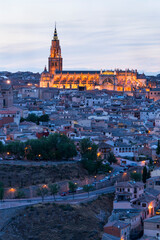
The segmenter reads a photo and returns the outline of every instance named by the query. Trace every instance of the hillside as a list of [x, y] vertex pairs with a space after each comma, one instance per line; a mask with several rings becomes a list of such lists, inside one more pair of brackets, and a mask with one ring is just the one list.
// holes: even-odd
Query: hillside
[[68, 240], [96, 240], [100, 239], [103, 231], [103, 227], [107, 220], [112, 210], [113, 195], [104, 195], [93, 201], [92, 202], [78, 205], [69, 205], [47, 204], [40, 204], [28, 207], [24, 210], [19, 210], [19, 213], [15, 217], [11, 219], [10, 223], [3, 229], [4, 234], [0, 238], [2, 240], [52, 240], [50, 239], [59, 240], [63, 239]]
[[85, 169], [82, 168], [80, 164], [66, 164], [68, 163], [60, 165], [54, 166], [26, 166], [6, 165], [0, 165], [0, 182], [3, 182], [4, 186], [7, 187], [22, 187], [39, 184], [52, 182], [56, 182], [64, 180], [81, 179], [82, 179], [89, 174], [88, 173]]

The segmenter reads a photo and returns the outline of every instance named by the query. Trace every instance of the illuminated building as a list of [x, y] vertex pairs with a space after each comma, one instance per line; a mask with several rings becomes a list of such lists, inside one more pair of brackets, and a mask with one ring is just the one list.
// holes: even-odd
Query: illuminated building
[[89, 90], [99, 89], [100, 90], [105, 89], [119, 91], [131, 91], [137, 88], [146, 87], [146, 79], [144, 74], [140, 75], [138, 74], [137, 70], [130, 70], [128, 69], [124, 71], [117, 69], [113, 71], [112, 70], [102, 71], [75, 71], [77, 70], [69, 71], [63, 71], [62, 65], [63, 59], [61, 55], [61, 49], [60, 44], [57, 33], [56, 27], [55, 27], [53, 39], [51, 45], [50, 51], [50, 55], [48, 59], [48, 72], [46, 66], [41, 75], [40, 86], [44, 88], [51, 87], [56, 88], [77, 89], [75, 88], [83, 87]]

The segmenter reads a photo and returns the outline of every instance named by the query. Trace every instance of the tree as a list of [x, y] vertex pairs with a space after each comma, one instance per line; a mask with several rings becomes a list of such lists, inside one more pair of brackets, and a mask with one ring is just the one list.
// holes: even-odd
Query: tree
[[78, 186], [77, 185], [77, 184], [70, 181], [69, 184], [69, 190], [73, 195], [73, 200], [74, 198], [74, 193], [75, 193]]
[[24, 122], [26, 119], [22, 117], [21, 116], [20, 122]]
[[33, 113], [31, 113], [31, 115], [30, 113], [26, 119], [26, 121], [30, 121], [36, 123], [38, 123], [38, 119], [39, 119], [37, 115]]
[[83, 157], [86, 156], [86, 154], [89, 152], [87, 151], [92, 149], [92, 144], [89, 138], [85, 138], [81, 140], [80, 143], [80, 152]]
[[147, 175], [147, 168], [148, 167], [144, 166], [142, 176], [143, 183], [146, 183]]
[[58, 193], [59, 187], [57, 184], [50, 184], [49, 187], [51, 194], [52, 195], [53, 195], [55, 202], [56, 200], [55, 195]]
[[15, 198], [22, 199], [20, 198], [25, 198], [25, 194], [24, 191], [23, 191], [19, 189], [18, 189], [16, 193]]
[[10, 152], [10, 153], [15, 155], [18, 157], [25, 156], [28, 160], [33, 160], [37, 159], [38, 160], [42, 159], [47, 160], [67, 160], [70, 158], [72, 158], [77, 155], [77, 153], [75, 145], [73, 141], [66, 136], [56, 133], [55, 134], [51, 134], [47, 137], [43, 137], [39, 139], [32, 139], [25, 142], [25, 143], [18, 141], [7, 144], [3, 147], [3, 151], [6, 152]]
[[4, 197], [4, 186], [2, 182], [0, 182], [0, 200], [2, 201]]
[[118, 162], [117, 161], [117, 160], [115, 156], [111, 151], [108, 156], [108, 159], [107, 159], [110, 164]]
[[88, 169], [89, 174], [92, 174], [97, 173], [100, 168], [102, 164], [101, 158], [97, 159], [97, 154], [98, 146], [95, 144], [91, 142], [89, 138], [84, 138], [86, 139], [81, 140], [80, 145], [80, 152], [82, 157], [82, 161], [81, 161], [83, 166], [87, 171]]
[[88, 198], [89, 196], [89, 192], [93, 190], [93, 186], [91, 185], [84, 185], [83, 188], [84, 191], [88, 193]]
[[97, 154], [98, 146], [95, 144], [91, 142], [89, 138], [84, 138], [86, 139], [82, 139], [80, 143], [80, 152], [82, 156], [82, 158], [87, 158], [88, 160], [95, 161], [97, 160]]
[[151, 177], [151, 173], [149, 169], [147, 172], [147, 179]]
[[9, 152], [14, 155], [16, 155], [19, 159], [19, 157], [24, 155], [24, 148], [25, 144], [24, 143], [19, 141], [14, 141], [16, 142], [12, 142], [8, 144], [7, 143], [4, 147], [4, 151], [7, 152]]
[[3, 153], [4, 151], [4, 146], [1, 140], [0, 143], [0, 153]]
[[156, 154], [159, 155], [160, 153], [160, 140], [158, 140], [157, 149], [156, 150]]
[[133, 172], [131, 173], [130, 174], [131, 179], [137, 182], [137, 181], [141, 181], [141, 174], [140, 173], [136, 173], [135, 171], [135, 173]]
[[48, 191], [48, 189], [46, 185], [44, 185], [42, 186], [37, 189], [37, 195], [42, 197], [42, 203], [44, 200], [45, 195], [47, 195]]
[[48, 122], [49, 120], [49, 115], [47, 114], [43, 114], [45, 115], [41, 115], [38, 120], [40, 122]]

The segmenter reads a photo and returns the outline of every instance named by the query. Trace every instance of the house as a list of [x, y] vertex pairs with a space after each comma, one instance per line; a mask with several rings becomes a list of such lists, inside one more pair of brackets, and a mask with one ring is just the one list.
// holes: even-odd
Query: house
[[108, 222], [104, 227], [104, 232], [108, 234], [119, 238], [119, 239], [128, 240], [129, 240], [130, 228], [130, 224], [117, 220], [116, 220], [112, 222]]
[[0, 125], [1, 127], [5, 124], [13, 122], [17, 124], [18, 126], [20, 122], [20, 112], [15, 110], [9, 110], [5, 109], [7, 110], [1, 110], [0, 113], [0, 118], [1, 120]]
[[0, 108], [7, 108], [13, 106], [13, 90], [11, 85], [7, 81], [5, 82], [6, 81], [0, 83]]
[[160, 239], [160, 216], [154, 216], [154, 217], [144, 220], [144, 236], [149, 237], [150, 240], [150, 237], [155, 237], [156, 239]]
[[130, 181], [132, 182], [120, 182], [116, 183], [115, 188], [116, 188], [115, 195], [115, 199], [113, 203], [113, 208], [116, 209], [129, 209], [133, 208], [132, 205], [133, 202], [138, 199], [143, 195], [144, 191], [144, 184], [140, 182], [134, 182]]
[[151, 217], [155, 214], [155, 208], [157, 207], [157, 203], [156, 198], [152, 196], [147, 194], [143, 194], [140, 198], [135, 200], [135, 201], [132, 202], [132, 207], [134, 208], [143, 210], [142, 220], [143, 219], [145, 219]]
[[126, 223], [130, 224], [130, 238], [133, 239], [137, 239], [141, 234], [143, 229], [142, 218], [142, 211], [138, 209], [116, 209], [112, 211], [112, 215], [109, 217], [109, 221], [119, 220]]
[[114, 147], [114, 154], [117, 156], [125, 157], [125, 156], [129, 157], [133, 157], [138, 155], [138, 147], [137, 145], [133, 145], [119, 142], [120, 143], [116, 143]]
[[148, 179], [147, 180], [147, 184], [146, 182], [147, 188], [151, 188], [159, 191], [160, 193], [160, 174], [159, 176], [155, 176]]
[[160, 88], [151, 88], [149, 94], [149, 99], [154, 99], [154, 101], [156, 101], [160, 99]]
[[98, 155], [101, 156], [101, 159], [107, 159], [108, 156], [111, 151], [112, 146], [109, 145], [109, 144], [102, 142], [98, 145]]

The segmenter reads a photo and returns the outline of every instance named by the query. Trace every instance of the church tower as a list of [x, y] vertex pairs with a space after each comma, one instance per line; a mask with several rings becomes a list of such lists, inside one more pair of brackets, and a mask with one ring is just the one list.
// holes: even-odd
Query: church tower
[[53, 74], [54, 76], [55, 70], [62, 71], [62, 60], [63, 60], [61, 56], [61, 49], [60, 44], [58, 38], [56, 27], [55, 25], [55, 27], [54, 34], [50, 50], [50, 57], [48, 59], [48, 64], [49, 72], [52, 76]]

